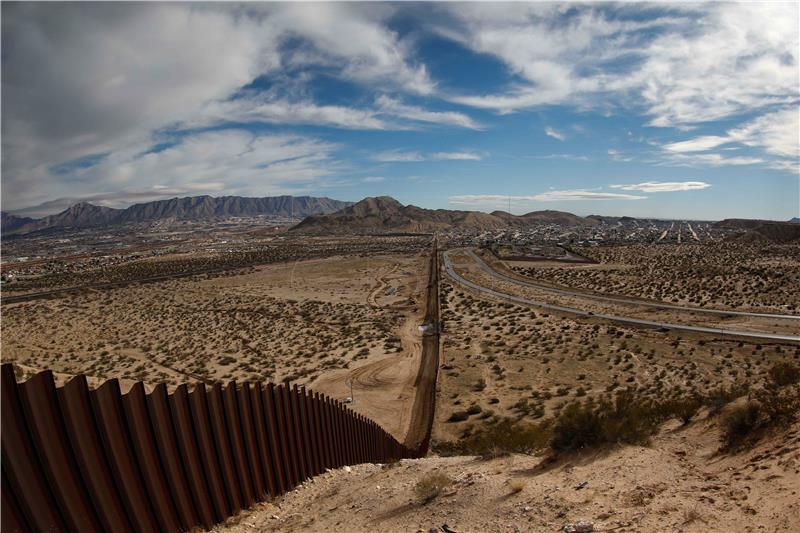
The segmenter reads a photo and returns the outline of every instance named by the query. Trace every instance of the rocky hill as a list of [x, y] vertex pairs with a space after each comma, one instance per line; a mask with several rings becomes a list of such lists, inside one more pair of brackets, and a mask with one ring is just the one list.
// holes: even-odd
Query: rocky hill
[[731, 237], [730, 240], [734, 240], [742, 242], [766, 242], [783, 243], [796, 242], [800, 241], [800, 224], [792, 222], [785, 222], [758, 220], [739, 219], [726, 219], [715, 224], [714, 227], [735, 230], [744, 230], [743, 232]]
[[135, 204], [125, 209], [117, 209], [99, 206], [84, 202], [78, 203], [57, 214], [38, 219], [19, 217], [3, 213], [3, 235], [30, 233], [36, 231], [63, 228], [80, 228], [99, 227], [135, 223], [145, 223], [163, 220], [210, 220], [219, 218], [261, 216], [303, 217], [334, 212], [350, 205], [350, 203], [323, 197], [300, 196], [296, 197], [288, 196], [253, 198], [234, 196], [217, 197], [205, 196], [177, 198]]
[[3, 233], [12, 232], [31, 223], [35, 222], [35, 219], [27, 217], [17, 216], [4, 212], [0, 212], [0, 229]]
[[429, 232], [454, 228], [485, 230], [505, 229], [511, 227], [523, 227], [543, 223], [549, 223], [565, 225], [595, 225], [598, 221], [583, 218], [569, 213], [554, 211], [538, 211], [519, 216], [501, 211], [489, 213], [470, 211], [435, 209], [426, 209], [411, 205], [405, 206], [393, 198], [386, 196], [370, 197], [332, 214], [308, 217], [291, 230], [300, 232], [319, 234], [411, 232]]

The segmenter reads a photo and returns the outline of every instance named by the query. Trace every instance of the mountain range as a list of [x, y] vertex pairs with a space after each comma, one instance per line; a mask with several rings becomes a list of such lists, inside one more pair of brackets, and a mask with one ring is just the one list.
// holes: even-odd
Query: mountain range
[[124, 209], [117, 209], [80, 202], [59, 213], [38, 219], [17, 216], [2, 212], [2, 235], [25, 234], [41, 230], [98, 227], [137, 223], [145, 223], [163, 220], [206, 220], [231, 217], [267, 216], [304, 217], [335, 212], [352, 204], [324, 197], [296, 196], [285, 196], [254, 198], [234, 196], [215, 197], [207, 196], [198, 196], [155, 201], [136, 204]]
[[490, 230], [529, 226], [539, 223], [551, 223], [570, 226], [581, 225], [595, 225], [599, 223], [596, 219], [580, 217], [571, 213], [556, 211], [537, 211], [518, 216], [502, 211], [495, 211], [491, 213], [468, 211], [437, 209], [426, 209], [411, 205], [403, 205], [392, 197], [383, 196], [366, 198], [335, 213], [311, 216], [289, 230], [305, 233], [324, 234], [359, 233], [416, 232], [429, 232], [457, 227], [467, 229]]

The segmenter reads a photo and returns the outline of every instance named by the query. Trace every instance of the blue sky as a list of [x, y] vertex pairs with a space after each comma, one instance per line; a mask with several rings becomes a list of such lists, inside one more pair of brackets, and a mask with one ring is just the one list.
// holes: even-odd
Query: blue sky
[[488, 210], [509, 208], [515, 213], [558, 208], [575, 213], [709, 219], [740, 217], [786, 219], [800, 215], [799, 65], [798, 4], [480, 4], [343, 4], [2, 4], [2, 208], [35, 216], [55, 212], [80, 199], [115, 207], [172, 196], [312, 194], [353, 201], [381, 194], [424, 207]]

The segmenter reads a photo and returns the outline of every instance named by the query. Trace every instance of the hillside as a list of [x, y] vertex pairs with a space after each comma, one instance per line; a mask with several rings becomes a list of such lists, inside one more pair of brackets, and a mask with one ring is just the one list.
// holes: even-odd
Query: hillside
[[415, 232], [430, 232], [455, 228], [482, 230], [482, 231], [526, 226], [544, 223], [567, 225], [595, 225], [598, 221], [586, 219], [569, 213], [554, 211], [538, 211], [519, 216], [500, 211], [489, 213], [470, 211], [435, 209], [426, 209], [411, 205], [405, 206], [393, 198], [386, 196], [370, 197], [332, 214], [308, 217], [290, 230], [299, 232], [319, 234], [360, 233]]
[[334, 212], [351, 204], [325, 197], [289, 196], [254, 198], [234, 196], [217, 197], [205, 196], [198, 196], [155, 201], [135, 204], [125, 209], [117, 209], [99, 206], [84, 202], [76, 204], [57, 214], [38, 219], [31, 219], [3, 213], [3, 235], [22, 234], [48, 229], [100, 227], [134, 223], [146, 223], [164, 220], [208, 220], [231, 217], [268, 216], [303, 217]]
[[763, 242], [786, 243], [800, 241], [800, 224], [792, 222], [785, 222], [758, 220], [736, 219], [727, 219], [714, 224], [714, 227], [736, 230], [743, 230], [745, 231], [732, 237], [729, 239], [741, 242]]
[[[800, 520], [796, 494], [800, 489], [800, 427], [796, 424], [749, 450], [733, 454], [719, 454], [719, 426], [712, 416], [682, 428], [678, 420], [667, 423], [648, 446], [624, 446], [568, 457], [549, 465], [539, 456], [512, 455], [486, 461], [473, 457], [431, 457], [388, 465], [363, 464], [322, 474], [273, 502], [257, 505], [213, 529], [219, 533], [242, 533], [254, 531], [339, 531], [360, 532], [441, 531], [444, 524], [456, 532], [566, 531], [565, 526], [583, 521], [593, 524], [587, 531], [673, 531], [696, 532], [794, 531]], [[415, 485], [434, 473], [452, 481], [438, 496], [426, 504], [415, 494]]]
[[0, 212], [0, 229], [3, 233], [12, 232], [31, 223], [35, 222], [35, 219], [27, 217], [17, 216], [4, 212]]

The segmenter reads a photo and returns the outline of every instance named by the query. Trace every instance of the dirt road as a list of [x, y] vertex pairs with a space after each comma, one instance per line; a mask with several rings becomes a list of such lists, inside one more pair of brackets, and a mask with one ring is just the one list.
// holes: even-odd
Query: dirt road
[[439, 307], [439, 265], [437, 240], [434, 240], [429, 262], [427, 291], [426, 296], [426, 312], [423, 324], [422, 354], [419, 369], [415, 383], [416, 393], [408, 432], [405, 441], [405, 445], [417, 451], [419, 457], [424, 456], [428, 450], [435, 411], [436, 383], [438, 373], [439, 359], [440, 316]]

